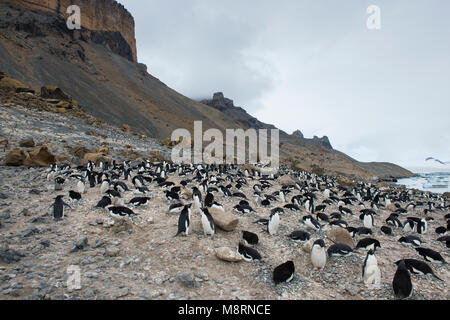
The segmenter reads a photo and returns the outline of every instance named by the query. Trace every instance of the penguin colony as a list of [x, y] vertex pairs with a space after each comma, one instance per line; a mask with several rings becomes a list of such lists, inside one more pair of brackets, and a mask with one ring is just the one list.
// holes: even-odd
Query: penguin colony
[[[69, 204], [64, 201], [65, 195], [61, 194], [56, 197], [52, 207], [53, 218], [57, 221], [64, 219], [66, 211], [81, 201], [86, 193], [97, 192], [98, 202], [93, 209], [108, 214], [116, 219], [140, 220], [139, 210], [144, 210], [152, 200], [153, 194], [150, 190], [159, 189], [167, 201], [167, 215], [178, 215], [178, 227], [166, 232], [173, 233], [174, 243], [179, 236], [189, 237], [192, 232], [192, 221], [200, 220], [204, 236], [214, 241], [218, 228], [210, 212], [225, 212], [225, 206], [236, 215], [254, 218], [254, 229], [240, 231], [241, 239], [236, 245], [236, 250], [244, 261], [265, 263], [260, 251], [262, 237], [287, 237], [294, 247], [311, 241], [310, 268], [316, 272], [322, 272], [332, 259], [344, 259], [353, 255], [360, 255], [363, 260], [360, 273], [361, 285], [379, 285], [383, 279], [392, 283], [392, 297], [398, 299], [409, 298], [414, 292], [414, 277], [430, 275], [430, 281], [442, 281], [434, 270], [447, 271], [447, 262], [441, 253], [429, 248], [421, 239], [421, 235], [433, 232], [442, 252], [447, 254], [450, 243], [448, 234], [450, 223], [450, 203], [440, 195], [409, 190], [389, 188], [381, 189], [371, 183], [356, 183], [351, 187], [340, 186], [335, 177], [324, 176], [283, 168], [275, 175], [262, 175], [257, 168], [253, 169], [231, 165], [176, 165], [166, 162], [153, 162], [146, 160], [139, 163], [124, 162], [102, 163], [76, 167], [51, 165], [46, 180], [55, 182], [55, 191], [61, 191], [65, 184], [73, 183], [76, 187], [67, 194]], [[383, 267], [376, 255], [379, 250], [388, 250], [377, 238], [380, 234], [398, 238], [398, 242], [415, 250], [415, 255], [405, 249], [405, 256], [396, 262], [397, 271], [393, 274], [383, 274]], [[293, 256], [289, 261], [281, 261], [272, 267], [274, 285], [293, 282], [296, 276]], [[327, 243], [327, 233], [333, 228], [345, 228], [357, 244], [353, 247], [343, 243]], [[291, 230], [283, 226], [283, 217], [296, 217], [299, 227]], [[274, 188], [277, 178], [287, 175], [292, 178], [293, 184]], [[388, 205], [392, 212], [386, 220], [380, 220], [380, 210], [387, 210]], [[270, 215], [265, 217], [258, 214], [270, 210]], [[131, 199], [125, 203], [125, 195]]]

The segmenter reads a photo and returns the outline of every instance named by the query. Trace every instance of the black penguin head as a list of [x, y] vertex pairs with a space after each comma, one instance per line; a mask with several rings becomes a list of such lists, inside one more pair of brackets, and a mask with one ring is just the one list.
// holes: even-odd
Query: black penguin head
[[315, 241], [313, 245], [313, 247], [315, 246], [319, 246], [323, 248], [325, 248], [325, 244], [324, 240], [320, 239], [319, 239]]
[[56, 200], [60, 200], [65, 196], [63, 195], [59, 195], [54, 199]]

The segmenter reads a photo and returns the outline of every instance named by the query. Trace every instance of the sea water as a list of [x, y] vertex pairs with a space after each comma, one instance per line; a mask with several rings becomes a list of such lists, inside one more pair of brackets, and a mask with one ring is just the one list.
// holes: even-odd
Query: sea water
[[430, 173], [419, 173], [414, 177], [409, 178], [399, 179], [397, 183], [399, 185], [404, 185], [408, 188], [421, 190], [424, 191], [428, 191], [441, 194], [445, 192], [450, 192], [450, 183], [449, 185], [450, 177], [450, 172], [432, 172]]

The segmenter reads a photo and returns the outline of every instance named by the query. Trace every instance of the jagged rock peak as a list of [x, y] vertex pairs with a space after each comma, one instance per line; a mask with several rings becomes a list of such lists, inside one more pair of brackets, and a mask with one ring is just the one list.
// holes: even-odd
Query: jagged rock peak
[[303, 139], [304, 137], [303, 133], [299, 130], [297, 130], [293, 132], [292, 135], [293, 136], [297, 138], [299, 138]]
[[332, 149], [332, 147], [328, 137], [326, 136], [322, 136], [324, 137], [320, 138], [316, 136], [314, 136], [313, 139], [313, 141], [322, 146], [328, 149]]

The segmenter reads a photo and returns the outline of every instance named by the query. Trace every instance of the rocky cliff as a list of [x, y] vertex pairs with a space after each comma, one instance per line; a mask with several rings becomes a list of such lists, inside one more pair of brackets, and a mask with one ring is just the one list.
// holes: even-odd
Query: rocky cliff
[[[226, 98], [222, 92], [213, 93], [213, 98], [202, 100], [201, 103], [208, 105], [228, 115], [241, 124], [244, 128], [263, 129], [276, 129], [275, 125], [264, 123], [247, 113], [245, 109], [239, 106], [235, 106], [233, 100]], [[326, 149], [333, 149], [327, 136], [320, 138], [316, 136], [312, 139], [306, 139], [299, 130], [290, 135], [280, 129], [280, 141], [286, 143], [303, 146], [304, 145], [313, 145], [322, 147]]]
[[81, 27], [87, 29], [94, 31], [111, 32], [119, 32], [130, 48], [131, 54], [128, 58], [137, 63], [137, 54], [135, 34], [135, 26], [134, 19], [130, 13], [119, 3], [114, 0], [0, 0], [0, 3], [5, 3], [16, 6], [20, 6], [27, 9], [36, 10], [58, 15], [67, 19], [71, 15], [67, 13], [67, 8], [72, 5], [78, 5], [81, 10]]
[[[0, 72], [5, 72], [12, 79], [16, 79], [28, 87], [24, 89], [40, 92], [43, 85], [57, 86], [70, 95], [76, 103], [80, 105], [86, 113], [111, 125], [122, 128], [125, 123], [134, 132], [163, 140], [169, 137], [175, 129], [186, 128], [192, 132], [194, 121], [203, 121], [203, 130], [214, 128], [221, 130], [241, 128], [276, 129], [274, 125], [266, 124], [248, 114], [243, 108], [235, 107], [233, 101], [219, 93], [214, 96], [212, 103], [194, 101], [173, 90], [148, 73], [145, 65], [137, 63], [134, 39], [134, 20], [125, 9], [112, 0], [73, 1], [69, 4], [80, 4], [83, 30], [71, 30], [67, 29], [65, 10], [69, 3], [65, 1], [14, 1], [0, 0]], [[298, 134], [290, 135], [280, 130], [280, 154], [282, 163], [288, 162], [301, 169], [347, 174], [367, 178], [377, 175], [381, 177], [387, 174], [399, 177], [411, 174], [389, 164], [378, 165], [370, 163], [364, 166], [332, 148], [327, 137], [307, 139]], [[10, 97], [3, 101], [0, 94], [0, 102], [9, 103]]]

